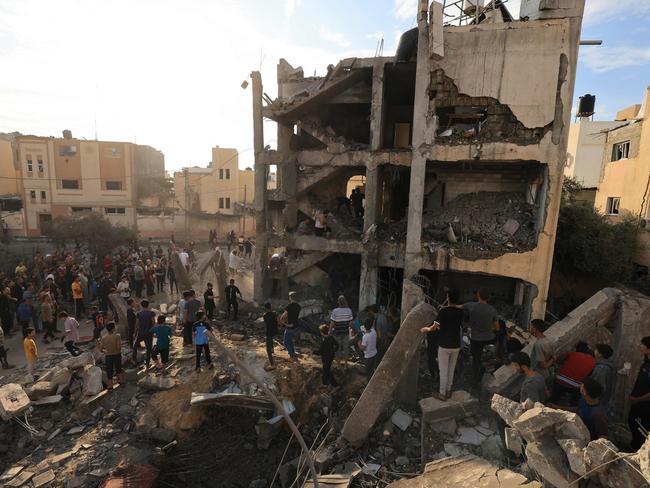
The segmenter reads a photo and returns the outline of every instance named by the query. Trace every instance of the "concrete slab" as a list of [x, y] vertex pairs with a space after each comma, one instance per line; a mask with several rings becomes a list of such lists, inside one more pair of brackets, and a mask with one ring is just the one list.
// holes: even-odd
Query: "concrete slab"
[[7, 421], [16, 416], [26, 411], [31, 406], [31, 401], [21, 386], [14, 383], [10, 383], [0, 388], [0, 418], [5, 421]]
[[541, 483], [529, 480], [522, 475], [507, 469], [501, 469], [486, 460], [473, 455], [469, 454], [445, 458], [427, 464], [423, 474], [414, 478], [397, 481], [388, 485], [389, 488], [474, 488], [479, 485], [485, 487], [516, 488], [522, 487], [531, 488], [542, 488]]
[[432, 397], [420, 400], [419, 404], [422, 415], [422, 421], [429, 423], [450, 419], [461, 419], [475, 414], [478, 407], [478, 400], [465, 391], [454, 391], [450, 399], [446, 401], [442, 401]]

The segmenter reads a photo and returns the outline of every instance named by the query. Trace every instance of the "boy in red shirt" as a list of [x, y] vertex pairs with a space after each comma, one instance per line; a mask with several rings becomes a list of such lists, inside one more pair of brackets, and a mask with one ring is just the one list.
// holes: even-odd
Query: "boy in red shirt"
[[561, 367], [555, 378], [549, 403], [558, 404], [564, 396], [568, 396], [569, 400], [569, 405], [576, 406], [580, 396], [580, 388], [585, 378], [591, 374], [596, 362], [587, 344], [583, 342], [577, 343], [575, 352], [566, 353], [560, 357]]

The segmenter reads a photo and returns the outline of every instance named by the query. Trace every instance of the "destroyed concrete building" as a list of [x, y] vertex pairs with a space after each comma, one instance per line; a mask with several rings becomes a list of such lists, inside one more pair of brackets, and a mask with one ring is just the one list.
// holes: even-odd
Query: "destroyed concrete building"
[[[510, 318], [523, 323], [531, 317], [544, 317], [560, 199], [584, 1], [524, 2], [521, 20], [513, 20], [504, 8], [494, 8], [463, 25], [446, 24], [445, 6], [436, 2], [419, 1], [418, 27], [404, 34], [396, 56], [343, 59], [322, 77], [309, 77], [283, 59], [277, 65], [278, 98], [273, 100], [264, 92], [260, 72], [252, 72], [256, 169], [255, 200], [258, 235], [254, 298], [259, 301], [268, 298], [273, 290], [285, 290], [297, 283], [325, 282], [332, 272], [342, 273], [356, 287], [350, 301], [361, 309], [370, 304], [402, 305], [402, 318], [408, 311], [409, 280], [420, 285], [432, 300], [444, 300], [443, 286], [457, 286], [468, 300], [472, 291], [486, 285]], [[364, 176], [365, 212], [361, 223], [340, 207], [350, 178]], [[326, 209], [332, 211], [330, 238], [296, 232], [300, 223]], [[290, 259], [286, 274], [269, 277], [268, 260], [276, 248], [285, 248]], [[277, 121], [277, 151], [264, 146], [263, 118]], [[269, 173], [278, 175], [272, 187], [266, 183]]]

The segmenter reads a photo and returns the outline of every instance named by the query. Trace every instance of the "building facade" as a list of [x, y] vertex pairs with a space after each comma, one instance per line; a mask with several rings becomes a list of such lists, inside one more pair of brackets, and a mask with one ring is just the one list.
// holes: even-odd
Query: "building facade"
[[[424, 296], [443, 303], [445, 286], [460, 288], [464, 300], [473, 300], [472, 291], [487, 286], [507, 317], [524, 323], [531, 317], [544, 318], [567, 149], [575, 75], [584, 0], [527, 5], [527, 21], [513, 21], [502, 8], [497, 15], [482, 14], [467, 25], [443, 25], [443, 5], [419, 0], [418, 27], [403, 36], [395, 57], [355, 58], [341, 60], [325, 77], [305, 77], [302, 70], [281, 59], [277, 69], [278, 99], [265, 105], [261, 74], [252, 72], [256, 175], [257, 253], [255, 280], [255, 300], [265, 300], [278, 285], [267, 269], [270, 255], [280, 249], [287, 249], [288, 269], [281, 290], [297, 285], [296, 276], [316, 266], [329, 279], [331, 296], [343, 291], [358, 309], [374, 303], [401, 306], [403, 315]], [[338, 206], [351, 178], [364, 176], [364, 219], [355, 222]], [[296, 232], [299, 222], [311, 223], [326, 209], [332, 212], [329, 238]], [[265, 149], [262, 119], [266, 117], [278, 122], [277, 150]], [[277, 170], [277, 190], [266, 185], [266, 175]]]
[[191, 167], [174, 173], [175, 204], [179, 210], [176, 215], [175, 224], [177, 235], [183, 235], [204, 238], [210, 230], [216, 229], [221, 239], [231, 230], [247, 236], [255, 235], [255, 220], [251, 210], [254, 196], [254, 173], [250, 167], [244, 170], [239, 169], [238, 150], [231, 148], [213, 147], [212, 152], [212, 159], [208, 168]]
[[[101, 214], [113, 223], [137, 229], [137, 187], [138, 177], [164, 177], [164, 157], [162, 153], [152, 148], [124, 142], [92, 141], [75, 139], [71, 137], [59, 138], [17, 135], [13, 141], [14, 161], [19, 173], [19, 192], [22, 198], [24, 222], [23, 234], [27, 236], [38, 236], [43, 235], [48, 223], [59, 217], [71, 216], [80, 212], [93, 211]], [[140, 159], [145, 158], [141, 168]]]

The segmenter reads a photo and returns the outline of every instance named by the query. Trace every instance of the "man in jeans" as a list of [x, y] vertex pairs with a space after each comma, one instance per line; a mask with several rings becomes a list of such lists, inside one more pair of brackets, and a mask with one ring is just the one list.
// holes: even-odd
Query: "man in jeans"
[[495, 338], [495, 331], [497, 327], [498, 314], [495, 308], [488, 304], [489, 297], [489, 293], [487, 289], [480, 289], [478, 295], [479, 300], [478, 303], [473, 303], [469, 313], [470, 334], [473, 378], [476, 385], [480, 384], [484, 371], [482, 363], [482, 355], [485, 346], [492, 343]]
[[354, 317], [352, 311], [348, 306], [345, 297], [341, 295], [338, 297], [337, 304], [338, 306], [332, 310], [330, 318], [330, 329], [332, 332], [334, 338], [338, 345], [338, 349], [336, 355], [339, 359], [347, 360], [349, 353], [349, 339], [350, 329]]
[[141, 301], [141, 310], [136, 315], [136, 320], [137, 338], [134, 347], [134, 359], [137, 364], [136, 354], [136, 350], [140, 343], [144, 342], [146, 350], [145, 360], [147, 369], [149, 368], [152, 355], [153, 337], [151, 330], [154, 326], [155, 312], [149, 309], [149, 303], [146, 299]]
[[295, 352], [294, 341], [295, 330], [298, 326], [301, 307], [298, 303], [294, 301], [296, 293], [292, 291], [289, 294], [289, 303], [285, 308], [283, 315], [286, 319], [284, 337], [283, 342], [292, 361], [297, 362], [297, 357]]
[[197, 317], [197, 312], [199, 311], [201, 304], [197, 298], [194, 290], [189, 290], [184, 308], [183, 315], [184, 326], [183, 327], [183, 346], [191, 346], [193, 341], [192, 340], [193, 335], [192, 333], [192, 329]]

